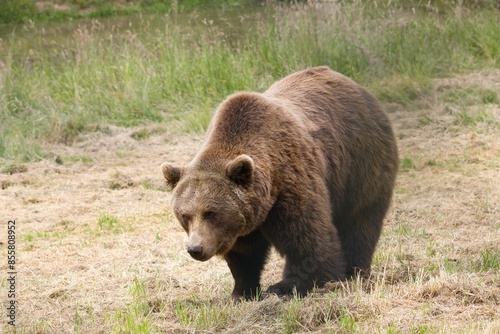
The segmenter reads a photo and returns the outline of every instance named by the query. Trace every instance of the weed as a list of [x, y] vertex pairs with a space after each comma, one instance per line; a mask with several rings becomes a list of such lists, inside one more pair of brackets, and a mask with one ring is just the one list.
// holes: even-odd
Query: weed
[[28, 233], [23, 235], [22, 234], [21, 239], [27, 242], [33, 242], [35, 238], [34, 234], [30, 233]]
[[479, 271], [498, 270], [500, 269], [500, 251], [488, 248], [484, 248], [480, 254], [481, 258], [481, 259], [480, 263], [478, 267]]
[[284, 333], [294, 333], [300, 328], [301, 318], [302, 300], [296, 296], [290, 300], [283, 305], [282, 311], [280, 315], [280, 322], [282, 329]]
[[151, 314], [153, 310], [147, 299], [147, 290], [143, 281], [136, 277], [135, 276], [129, 289], [129, 293], [132, 298], [132, 303], [127, 304], [126, 308], [116, 312], [113, 319], [108, 320], [113, 322], [113, 333], [121, 333], [125, 332], [130, 333], [145, 333], [156, 332], [156, 327], [151, 322]]
[[118, 218], [114, 216], [104, 213], [98, 219], [98, 225], [100, 230], [111, 230], [115, 229], [118, 223]]
[[174, 306], [175, 314], [181, 323], [198, 330], [207, 330], [212, 329], [219, 330], [224, 328], [227, 324], [229, 320], [229, 315], [228, 317], [229, 310], [227, 306], [221, 306], [207, 302], [203, 302], [199, 301], [195, 298], [191, 299], [192, 300], [177, 301]]
[[355, 331], [356, 329], [356, 320], [352, 314], [351, 314], [347, 308], [341, 308], [340, 313], [338, 320], [339, 326], [347, 332], [351, 333]]
[[419, 127], [423, 127], [427, 125], [431, 124], [435, 122], [432, 118], [428, 116], [424, 116], [418, 120], [418, 123]]
[[79, 332], [80, 328], [82, 327], [83, 321], [82, 317], [81, 316], [78, 311], [78, 307], [76, 310], [75, 308], [75, 313], [73, 318], [74, 328], [75, 332]]
[[130, 137], [136, 140], [144, 140], [148, 138], [151, 134], [150, 132], [143, 128], [143, 129], [138, 130], [134, 132], [130, 135]]
[[147, 316], [150, 311], [148, 302], [146, 297], [146, 288], [143, 282], [136, 277], [135, 277], [132, 285], [130, 288], [130, 293], [133, 299], [133, 303], [132, 308], [134, 312], [137, 317], [142, 316]]
[[430, 240], [428, 245], [426, 249], [426, 256], [429, 257], [434, 257], [437, 253], [436, 245], [435, 241], [431, 240]]
[[462, 266], [462, 262], [460, 260], [456, 259], [449, 259], [447, 258], [443, 260], [443, 267], [446, 272], [450, 273], [454, 273], [460, 270]]
[[57, 226], [61, 226], [65, 228], [65, 229], [74, 224], [73, 223], [73, 222], [69, 220], [64, 219], [60, 221], [57, 224]]
[[415, 168], [415, 164], [412, 158], [410, 157], [404, 157], [400, 162], [400, 170], [405, 171], [410, 170], [408, 169], [413, 169]]
[[26, 166], [27, 165], [21, 164], [12, 163], [5, 166], [1, 169], [1, 172], [5, 174], [10, 174], [10, 175], [18, 173], [24, 173], [28, 171], [28, 170]]
[[465, 109], [455, 114], [455, 119], [454, 124], [457, 125], [469, 127], [474, 127], [481, 123], [489, 123], [493, 122], [493, 117], [490, 111], [484, 108], [479, 108], [481, 109], [475, 110]]
[[427, 166], [432, 167], [440, 167], [446, 165], [443, 162], [434, 160], [433, 158], [432, 160], [428, 160], [426, 163]]
[[164, 188], [163, 184], [159, 183], [149, 180], [145, 180], [140, 183], [144, 189], [156, 191], [163, 191], [164, 189]]
[[429, 78], [418, 78], [405, 75], [388, 78], [378, 84], [373, 90], [376, 95], [381, 101], [398, 103], [404, 106], [409, 106], [412, 102], [426, 93], [432, 88]]
[[151, 322], [148, 318], [144, 319], [137, 319], [134, 314], [128, 310], [124, 311], [122, 310], [116, 312], [113, 321], [112, 333], [147, 333], [156, 332], [155, 326], [151, 324]]
[[402, 334], [403, 332], [397, 328], [397, 327], [394, 323], [390, 323], [387, 327], [386, 329], [386, 333], [389, 334]]
[[396, 231], [396, 233], [400, 236], [405, 237], [410, 235], [411, 231], [411, 226], [407, 223], [403, 223], [399, 225]]
[[441, 97], [443, 101], [447, 103], [451, 103], [455, 105], [464, 106], [468, 106], [480, 104], [496, 104], [500, 103], [498, 94], [495, 90], [474, 86], [463, 88], [454, 89], [448, 92]]
[[61, 161], [68, 163], [76, 163], [91, 164], [95, 161], [94, 160], [92, 157], [84, 155], [80, 156], [74, 156], [70, 155], [60, 159], [63, 160]]

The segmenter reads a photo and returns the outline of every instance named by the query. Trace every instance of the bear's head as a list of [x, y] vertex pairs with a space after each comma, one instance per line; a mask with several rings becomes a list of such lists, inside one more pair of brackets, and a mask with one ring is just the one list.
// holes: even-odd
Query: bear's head
[[249, 155], [242, 154], [221, 165], [208, 167], [199, 163], [181, 167], [177, 167], [167, 162], [162, 164], [162, 171], [167, 182], [173, 189], [171, 205], [174, 214], [188, 235], [187, 251], [196, 260], [205, 261], [216, 255], [224, 255], [232, 248], [238, 237], [246, 235], [255, 229], [252, 216], [251, 191], [255, 168], [253, 159]]

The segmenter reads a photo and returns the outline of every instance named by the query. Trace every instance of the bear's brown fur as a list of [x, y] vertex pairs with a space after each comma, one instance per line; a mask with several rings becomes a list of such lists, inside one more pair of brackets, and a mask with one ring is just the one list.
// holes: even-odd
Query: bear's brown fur
[[272, 245], [285, 258], [286, 262], [282, 281], [270, 287], [268, 292], [287, 295], [295, 289], [300, 294], [331, 280], [341, 280], [358, 272], [369, 273], [373, 254], [380, 234], [384, 217], [389, 206], [398, 166], [398, 156], [396, 144], [389, 120], [379, 104], [366, 90], [348, 78], [325, 67], [316, 67], [295, 73], [277, 82], [262, 94], [245, 92], [232, 95], [221, 104], [213, 117], [204, 144], [191, 163], [184, 167], [176, 167], [168, 163], [161, 165], [166, 181], [173, 187], [172, 204], [173, 212], [188, 234], [187, 250], [196, 260], [205, 261], [215, 255], [224, 256], [235, 280], [233, 298], [256, 296], [260, 288], [260, 275]]

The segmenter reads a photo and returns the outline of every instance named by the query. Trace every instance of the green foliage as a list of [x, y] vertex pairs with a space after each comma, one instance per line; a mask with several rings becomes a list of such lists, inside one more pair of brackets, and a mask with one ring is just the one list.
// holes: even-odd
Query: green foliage
[[129, 291], [132, 298], [132, 302], [128, 304], [125, 309], [117, 311], [114, 317], [111, 321], [113, 326], [112, 333], [146, 333], [157, 332], [158, 329], [152, 324], [150, 315], [152, 311], [152, 307], [148, 301], [146, 287], [143, 281], [135, 277]]
[[418, 120], [418, 123], [419, 127], [424, 127], [430, 124], [434, 123], [434, 119], [428, 116], [424, 116]]
[[197, 9], [210, 8], [238, 4], [242, 2], [241, 0], [220, 0], [216, 1], [210, 0], [185, 0], [183, 1], [170, 1], [170, 5], [177, 2], [180, 10], [184, 11], [188, 11]]
[[194, 297], [189, 300], [177, 301], [175, 304], [174, 311], [180, 323], [197, 330], [213, 330], [217, 331], [225, 328], [230, 319], [229, 318], [230, 306], [219, 305], [213, 304], [209, 301], [200, 302]]
[[400, 170], [404, 171], [409, 169], [413, 169], [415, 168], [415, 164], [412, 158], [410, 157], [404, 157], [400, 162]]
[[118, 219], [114, 216], [104, 213], [99, 217], [98, 221], [98, 225], [100, 230], [111, 230], [115, 229], [118, 222]]
[[[220, 0], [216, 1], [202, 0], [124, 0], [120, 1], [86, 0], [56, 1], [47, 1], [41, 2], [40, 9], [35, 6], [36, 1], [32, 0], [2, 0], [0, 3], [0, 23], [15, 23], [31, 21], [58, 21], [70, 19], [89, 18], [100, 18], [121, 15], [157, 13], [180, 12], [237, 6], [247, 4], [251, 4], [254, 0]], [[55, 4], [64, 5], [57, 8]]]
[[500, 269], [500, 251], [496, 249], [488, 248], [484, 248], [479, 255], [467, 256], [457, 259], [444, 259], [443, 266], [446, 271], [452, 273], [457, 272], [463, 270], [471, 272], [486, 272], [491, 270], [496, 271]]
[[1, 173], [6, 174], [11, 174], [9, 175], [20, 173], [24, 173], [28, 171], [27, 167], [23, 164], [22, 164], [11, 163], [6, 165], [1, 168]]
[[62, 160], [62, 164], [67, 163], [77, 163], [79, 162], [85, 164], [90, 164], [94, 162], [93, 158], [89, 156], [67, 156], [63, 158], [59, 158]]
[[443, 101], [457, 105], [466, 106], [477, 104], [500, 104], [499, 96], [498, 92], [491, 89], [487, 89], [480, 87], [474, 86], [452, 90], [448, 92], [442, 96]]
[[350, 333], [355, 332], [356, 328], [356, 320], [354, 316], [353, 316], [347, 308], [341, 308], [339, 312], [339, 316], [338, 323], [339, 321], [339, 326], [343, 329], [348, 333]]
[[300, 320], [301, 316], [300, 312], [302, 308], [302, 300], [295, 295], [293, 299], [284, 304], [282, 312], [280, 316], [280, 321], [282, 329], [284, 333], [295, 333], [300, 327]]
[[481, 258], [480, 263], [478, 267], [479, 271], [498, 270], [500, 269], [500, 251], [495, 249], [485, 248], [481, 253]]
[[[374, 92], [381, 101], [398, 103], [404, 106], [409, 106], [412, 102], [426, 93], [433, 87], [428, 77], [420, 77], [403, 74], [404, 75], [393, 76], [384, 80], [376, 87], [374, 87]], [[403, 69], [404, 73], [406, 73], [407, 69]]]
[[455, 119], [454, 123], [457, 125], [472, 127], [476, 126], [480, 123], [491, 123], [495, 121], [490, 111], [484, 108], [481, 108], [477, 110], [473, 110], [465, 109], [455, 114]]
[[35, 0], [2, 0], [0, 3], [0, 23], [15, 23], [19, 22], [26, 21], [34, 16], [35, 12]]

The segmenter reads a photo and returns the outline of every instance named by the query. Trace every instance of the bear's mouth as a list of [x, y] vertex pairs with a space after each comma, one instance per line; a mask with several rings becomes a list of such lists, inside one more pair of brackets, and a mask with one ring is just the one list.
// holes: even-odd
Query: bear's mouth
[[203, 253], [200, 254], [190, 254], [193, 259], [198, 260], [196, 261], [204, 262], [210, 259], [212, 257], [207, 255]]
[[206, 261], [212, 257], [211, 255], [207, 254], [207, 253], [203, 248], [203, 247], [198, 245], [196, 246], [189, 246], [187, 247], [187, 251], [193, 259], [203, 262]]

